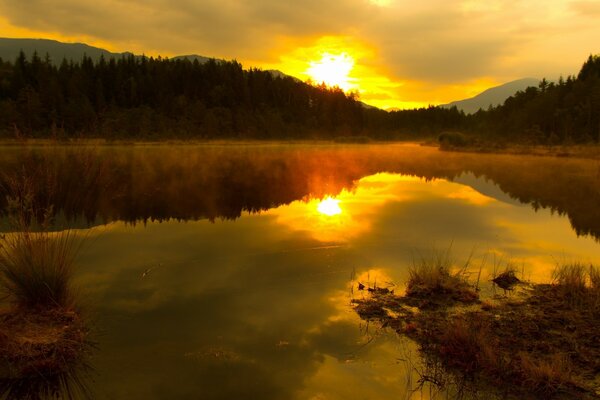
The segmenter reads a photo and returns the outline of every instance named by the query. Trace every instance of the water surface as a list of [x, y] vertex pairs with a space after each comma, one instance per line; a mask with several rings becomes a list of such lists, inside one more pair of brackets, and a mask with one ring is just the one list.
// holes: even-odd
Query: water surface
[[401, 293], [412, 259], [433, 250], [451, 248], [458, 265], [473, 252], [476, 271], [482, 258], [488, 257], [482, 268], [482, 284], [486, 286], [499, 260], [511, 260], [532, 281], [548, 281], [555, 262], [572, 259], [600, 263], [598, 238], [600, 234], [600, 165], [598, 161], [519, 156], [443, 153], [434, 148], [411, 145], [374, 145], [352, 146], [263, 144], [251, 145], [146, 146], [2, 148], [2, 170], [13, 171], [26, 166], [33, 181], [42, 182], [36, 202], [55, 205], [57, 228], [74, 227], [88, 238], [79, 259], [77, 282], [93, 321], [98, 348], [93, 360], [95, 372], [92, 390], [99, 399], [220, 399], [241, 398], [340, 399], [429, 398], [429, 393], [409, 393], [418, 377], [406, 361], [416, 350], [390, 332], [360, 322], [349, 303], [363, 294], [355, 289], [357, 281], [393, 286]]

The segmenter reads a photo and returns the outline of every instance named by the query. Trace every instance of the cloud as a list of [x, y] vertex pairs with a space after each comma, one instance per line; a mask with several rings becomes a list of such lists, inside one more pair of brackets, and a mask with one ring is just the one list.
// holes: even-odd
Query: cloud
[[591, 18], [596, 17], [600, 15], [600, 2], [596, 1], [575, 1], [570, 3], [571, 9], [577, 13], [585, 17], [589, 17]]
[[171, 54], [195, 52], [209, 55], [233, 57], [248, 57], [268, 51], [279, 36], [308, 36], [330, 31], [338, 32], [347, 29], [367, 14], [374, 7], [359, 0], [347, 0], [342, 3], [321, 4], [315, 0], [306, 0], [299, 4], [272, 0], [263, 2], [226, 0], [205, 0], [201, 1], [181, 0], [174, 2], [159, 0], [125, 2], [117, 0], [80, 1], [68, 0], [51, 1], [45, 0], [34, 0], [26, 2], [17, 2], [2, 0], [0, 4], [0, 12], [14, 24], [47, 31], [94, 36], [102, 39]]
[[[414, 81], [414, 86], [443, 85], [464, 85], [463, 94], [457, 89], [445, 95], [460, 98], [473, 89], [472, 82], [486, 79], [498, 83], [526, 76], [554, 76], [576, 72], [587, 53], [600, 51], [594, 39], [600, 36], [600, 25], [591, 22], [600, 12], [600, 5], [597, 1], [537, 0], [494, 0], [483, 2], [471, 0], [453, 1], [431, 0], [414, 3], [406, 0], [344, 0], [325, 2], [318, 0], [297, 0], [292, 2], [277, 0], [144, 0], [32, 0], [26, 1], [0, 0], [0, 14], [13, 25], [69, 37], [94, 38], [103, 43], [111, 43], [114, 50], [151, 54], [173, 55], [194, 53], [228, 59], [235, 58], [247, 64], [263, 66], [276, 64], [284, 54], [295, 49], [284, 45], [308, 48], [326, 36], [352, 38], [375, 50], [369, 56], [358, 61], [392, 82]], [[411, 101], [418, 99], [400, 89], [393, 89], [395, 94]]]

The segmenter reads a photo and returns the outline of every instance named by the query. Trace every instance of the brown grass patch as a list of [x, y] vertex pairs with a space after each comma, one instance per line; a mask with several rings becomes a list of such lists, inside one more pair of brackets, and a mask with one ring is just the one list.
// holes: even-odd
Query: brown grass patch
[[[358, 301], [357, 311], [362, 318], [375, 320], [414, 340], [419, 346], [426, 365], [441, 365], [450, 378], [435, 380], [441, 382], [463, 382], [483, 388], [498, 388], [500, 397], [509, 395], [515, 398], [597, 398], [595, 380], [600, 368], [600, 294], [600, 269], [591, 265], [575, 263], [562, 265], [555, 271], [553, 284], [533, 284], [519, 302], [504, 299], [497, 302], [484, 301], [477, 306], [467, 308], [461, 303], [454, 303], [455, 307], [430, 307], [430, 303], [421, 302], [424, 306], [413, 312], [405, 306], [415, 304], [410, 291], [403, 297], [382, 294]], [[440, 268], [439, 262], [411, 273], [412, 286], [444, 288], [449, 283], [456, 284], [447, 268]], [[428, 293], [433, 297], [436, 291], [429, 289]]]
[[[469, 303], [477, 301], [479, 296], [476, 290], [468, 283], [467, 279], [466, 270], [468, 266], [468, 261], [464, 266], [453, 273], [451, 271], [453, 264], [448, 251], [442, 252], [435, 252], [429, 258], [421, 257], [418, 261], [414, 262], [412, 266], [409, 270], [409, 278], [406, 291], [406, 297], [424, 300], [429, 305], [442, 305], [451, 302], [456, 302]], [[425, 304], [420, 305], [422, 308]]]
[[61, 398], [71, 398], [76, 393], [81, 394], [87, 392], [80, 375], [87, 372], [89, 368], [86, 363], [87, 356], [92, 347], [88, 339], [88, 331], [80, 315], [73, 310], [56, 309], [32, 311], [16, 310], [0, 315], [0, 398], [15, 399], [29, 399], [56, 398], [60, 393]]
[[523, 381], [523, 385], [532, 389], [537, 393], [549, 395], [570, 389], [576, 386], [576, 382], [573, 378], [573, 368], [569, 358], [562, 354], [556, 354], [552, 355], [546, 359], [542, 359], [535, 357], [528, 353], [520, 352], [517, 358], [517, 368]]

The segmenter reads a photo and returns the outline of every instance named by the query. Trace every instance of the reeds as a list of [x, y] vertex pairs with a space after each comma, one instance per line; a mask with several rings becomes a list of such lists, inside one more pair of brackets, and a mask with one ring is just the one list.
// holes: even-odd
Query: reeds
[[554, 285], [560, 295], [572, 306], [583, 306], [587, 307], [591, 306], [596, 307], [600, 306], [600, 268], [591, 264], [587, 265], [581, 262], [574, 262], [558, 265], [553, 272], [552, 276]]
[[452, 272], [453, 262], [450, 254], [451, 250], [450, 248], [445, 251], [433, 251], [429, 257], [422, 256], [415, 260], [409, 270], [409, 278], [407, 284], [406, 296], [412, 297], [446, 296], [458, 301], [466, 302], [475, 301], [478, 297], [477, 293], [467, 280], [467, 271], [469, 267], [471, 258], [468, 259], [463, 266]]
[[439, 353], [448, 366], [459, 369], [462, 373], [471, 374], [485, 370], [491, 372], [501, 371], [504, 367], [500, 365], [502, 359], [497, 351], [497, 343], [490, 331], [490, 327], [487, 321], [473, 319], [457, 318], [447, 323], [439, 339], [440, 346]]
[[530, 353], [518, 353], [517, 361], [518, 360], [517, 370], [519, 371], [523, 386], [532, 389], [535, 393], [547, 395], [555, 394], [567, 388], [573, 387], [575, 384], [573, 374], [572, 366], [569, 358], [562, 354], [554, 354], [545, 360], [534, 358]]
[[88, 329], [76, 306], [72, 285], [76, 256], [82, 242], [72, 230], [51, 232], [53, 209], [50, 205], [43, 208], [37, 200], [38, 196], [36, 190], [44, 190], [24, 170], [22, 175], [10, 176], [4, 189], [9, 193], [7, 197], [7, 214], [13, 231], [0, 236], [0, 295], [4, 293], [13, 307], [0, 311], [0, 399], [76, 398], [75, 393], [85, 393], [85, 386], [83, 377], [88, 369], [86, 357], [91, 345], [88, 339]]
[[552, 276], [554, 283], [564, 289], [566, 292], [574, 294], [580, 294], [586, 290], [586, 283], [587, 267], [581, 263], [576, 262], [568, 264], [558, 265], [553, 272]]
[[26, 174], [8, 179], [11, 196], [7, 196], [8, 209], [7, 213], [13, 232], [0, 236], [0, 289], [6, 292], [12, 302], [19, 307], [29, 309], [69, 308], [74, 302], [71, 284], [75, 261], [80, 242], [71, 230], [56, 232], [50, 231], [53, 215], [53, 207], [40, 207], [34, 200], [36, 187]]
[[30, 309], [42, 309], [58, 307], [68, 309], [73, 305], [73, 294], [71, 288], [71, 284], [78, 245], [75, 235], [70, 230], [56, 233], [44, 232], [32, 232], [26, 231], [7, 234], [3, 235], [0, 241], [0, 286], [17, 306]]
[[563, 354], [555, 354], [545, 357], [525, 351], [514, 352], [501, 346], [500, 339], [492, 329], [489, 321], [484, 318], [478, 318], [473, 315], [459, 317], [444, 323], [440, 333], [436, 339], [436, 345], [432, 348], [445, 366], [465, 377], [484, 376], [491, 380], [491, 384], [495, 381], [518, 385], [525, 390], [538, 395], [551, 395], [577, 387], [570, 358]]

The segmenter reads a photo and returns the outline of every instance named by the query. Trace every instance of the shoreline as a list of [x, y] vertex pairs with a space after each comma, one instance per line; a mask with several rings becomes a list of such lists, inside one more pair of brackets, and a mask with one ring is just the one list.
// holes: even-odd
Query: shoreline
[[552, 146], [542, 145], [508, 144], [488, 143], [490, 144], [457, 146], [441, 144], [435, 140], [371, 140], [366, 142], [338, 141], [331, 139], [257, 139], [253, 140], [243, 139], [175, 139], [153, 140], [125, 139], [110, 140], [101, 138], [70, 139], [65, 141], [41, 138], [23, 140], [12, 139], [0, 139], [0, 147], [108, 147], [124, 146], [139, 147], [179, 146], [273, 146], [277, 145], [320, 146], [351, 146], [408, 145], [435, 148], [442, 152], [473, 154], [517, 155], [577, 159], [587, 159], [600, 160], [600, 144], [586, 145], [556, 145]]
[[450, 146], [438, 145], [439, 151], [460, 153], [479, 154], [495, 154], [518, 155], [561, 158], [574, 158], [600, 160], [600, 145], [557, 145], [553, 146], [516, 144], [502, 145], [492, 143], [488, 145], [472, 146]]
[[[555, 282], [534, 284], [516, 279], [507, 286], [497, 284], [515, 294], [480, 300], [476, 287], [458, 276], [441, 270], [436, 283], [426, 278], [416, 284], [413, 276], [404, 295], [395, 295], [385, 288], [368, 288], [368, 294], [361, 299], [352, 299], [352, 306], [361, 319], [379, 324], [416, 343], [425, 367], [426, 383], [443, 390], [453, 385], [472, 392], [480, 391], [500, 398], [533, 399], [543, 397], [551, 399], [600, 399], [600, 346], [597, 341], [600, 330], [600, 294], [597, 278], [598, 269], [590, 265], [588, 273], [583, 265], [567, 265], [559, 268]], [[506, 272], [497, 277], [500, 282], [508, 276], [514, 278]]]

